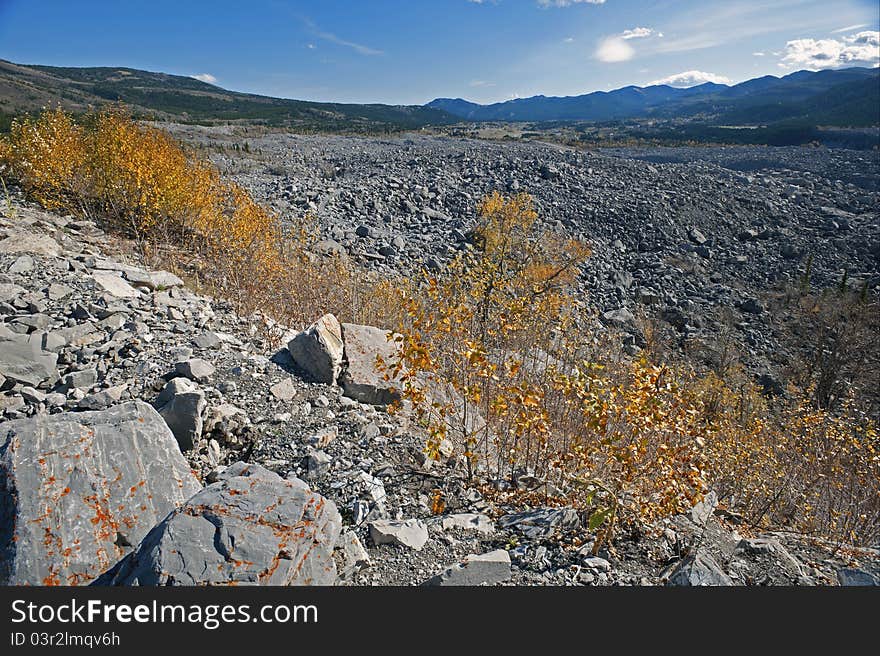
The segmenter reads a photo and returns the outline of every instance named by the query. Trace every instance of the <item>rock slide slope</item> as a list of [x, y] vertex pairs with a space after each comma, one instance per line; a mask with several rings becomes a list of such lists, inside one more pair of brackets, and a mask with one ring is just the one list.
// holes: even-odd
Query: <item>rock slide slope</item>
[[[486, 499], [466, 476], [461, 454], [452, 453], [438, 462], [425, 460], [422, 435], [402, 417], [385, 412], [388, 390], [366, 365], [384, 330], [344, 325], [337, 332], [329, 316], [320, 322], [337, 340], [318, 340], [319, 328], [291, 332], [290, 344], [314, 339], [328, 358], [302, 359], [295, 348], [271, 346], [260, 329], [262, 318], [239, 316], [224, 302], [189, 292], [174, 275], [142, 267], [91, 221], [59, 216], [17, 201], [0, 216], [0, 573], [1, 583], [189, 585], [227, 584], [452, 585], [864, 584], [878, 582], [880, 559], [876, 550], [842, 550], [791, 534], [748, 535], [711, 503], [669, 520], [645, 536], [621, 536], [614, 551], [591, 552], [592, 534], [574, 508], [516, 508]], [[307, 370], [309, 361], [324, 363], [324, 382]], [[431, 500], [439, 491], [447, 508], [435, 516]], [[357, 393], [346, 397], [346, 374], [358, 383]]]

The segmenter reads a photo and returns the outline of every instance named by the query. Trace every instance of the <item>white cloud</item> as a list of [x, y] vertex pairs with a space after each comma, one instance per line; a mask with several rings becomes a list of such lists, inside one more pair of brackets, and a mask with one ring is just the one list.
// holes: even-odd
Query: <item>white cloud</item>
[[875, 67], [880, 66], [880, 31], [864, 31], [838, 39], [799, 39], [788, 41], [780, 65], [784, 67], [794, 67], [813, 70], [867, 64]]
[[198, 80], [212, 85], [217, 83], [217, 78], [209, 73], [203, 73], [199, 74], [193, 75], [191, 77]]
[[483, 80], [473, 80], [469, 83], [469, 87], [473, 88], [490, 87], [494, 87], [495, 83]]
[[758, 51], [759, 52], [753, 52], [752, 55], [757, 57], [761, 57], [765, 56], [766, 53]]
[[600, 41], [594, 54], [595, 58], [603, 62], [610, 63], [620, 62], [629, 60], [635, 55], [635, 51], [623, 38], [616, 36], [611, 36]]
[[662, 36], [662, 33], [657, 33], [652, 28], [636, 27], [636, 28], [625, 30], [620, 36], [622, 39], [627, 40], [641, 38], [645, 38], [653, 35]]
[[314, 50], [318, 46], [314, 45], [316, 44], [310, 43], [306, 45], [306, 48], [309, 49]]
[[696, 70], [692, 70], [676, 74], [650, 82], [647, 86], [660, 85], [667, 85], [680, 88], [685, 88], [699, 85], [708, 82], [719, 84], [730, 84], [731, 80], [725, 76]]
[[537, 0], [537, 5], [543, 8], [554, 7], [567, 7], [576, 4], [589, 4], [600, 5], [605, 3], [605, 0]]
[[563, 39], [563, 43], [572, 43], [576, 40], [572, 37], [568, 37]]

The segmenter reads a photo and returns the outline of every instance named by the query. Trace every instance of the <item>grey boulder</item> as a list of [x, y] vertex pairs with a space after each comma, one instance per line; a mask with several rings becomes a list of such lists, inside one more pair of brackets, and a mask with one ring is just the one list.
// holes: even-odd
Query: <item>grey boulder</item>
[[428, 539], [428, 530], [424, 523], [416, 519], [406, 520], [377, 520], [369, 523], [370, 536], [375, 545], [394, 544], [410, 548], [418, 551], [423, 548]]
[[499, 549], [480, 555], [469, 555], [459, 563], [448, 568], [443, 572], [426, 581], [424, 585], [435, 586], [467, 586], [492, 585], [508, 580], [511, 576], [511, 564], [510, 557], [507, 551], [503, 549]]
[[68, 413], [15, 420], [0, 425], [0, 585], [77, 585], [87, 583], [127, 554], [128, 548], [138, 543], [159, 520], [201, 488], [180, 452], [170, 431], [152, 407], [136, 400], [99, 412]]
[[288, 350], [295, 364], [304, 371], [316, 381], [327, 384], [335, 384], [340, 373], [343, 356], [343, 341], [341, 325], [333, 314], [325, 314], [305, 330], [296, 335], [288, 344]]
[[130, 285], [118, 275], [113, 272], [101, 271], [97, 271], [92, 274], [92, 277], [99, 287], [114, 297], [123, 298], [136, 298], [141, 295], [135, 288]]
[[387, 405], [400, 400], [400, 394], [395, 388], [394, 381], [386, 381], [384, 373], [377, 364], [377, 357], [381, 357], [386, 365], [392, 365], [399, 352], [398, 342], [388, 340], [388, 331], [376, 327], [344, 323], [342, 329], [344, 348], [345, 367], [339, 379], [345, 395], [360, 402], [375, 405]]
[[445, 531], [456, 529], [464, 531], [473, 531], [487, 535], [494, 533], [495, 529], [494, 524], [488, 516], [482, 514], [472, 513], [461, 513], [444, 516], [441, 521], [441, 526]]
[[352, 531], [347, 531], [341, 538], [340, 556], [341, 564], [341, 574], [344, 578], [348, 578], [353, 574], [359, 570], [370, 566], [371, 560], [368, 554], [356, 534]]
[[670, 574], [667, 585], [674, 586], [731, 586], [735, 585], [731, 578], [726, 574], [708, 553], [698, 552], [697, 554], [687, 557], [680, 562]]
[[54, 353], [43, 351], [39, 345], [29, 340], [16, 338], [8, 339], [0, 339], [0, 375], [7, 379], [29, 386], [38, 387], [43, 383], [51, 384], [59, 377], [56, 368], [58, 356]]
[[580, 519], [577, 512], [571, 508], [542, 508], [503, 516], [498, 522], [504, 529], [514, 529], [530, 539], [547, 539], [557, 534], [571, 530], [580, 526]]
[[215, 367], [208, 362], [200, 358], [193, 358], [188, 360], [177, 362], [175, 365], [175, 372], [179, 375], [200, 383], [206, 383], [215, 372]]
[[181, 451], [189, 451], [197, 444], [202, 435], [204, 422], [203, 417], [207, 404], [204, 394], [195, 383], [185, 378], [174, 378], [165, 385], [156, 402], [160, 414], [165, 421], [177, 441]]
[[128, 266], [124, 271], [125, 276], [129, 282], [136, 286], [145, 287], [153, 291], [163, 289], [182, 286], [183, 282], [178, 276], [166, 271], [146, 271]]
[[284, 480], [272, 472], [257, 465], [238, 462], [219, 475], [218, 481], [203, 489], [170, 514], [149, 533], [132, 553], [95, 582], [100, 585], [232, 585], [332, 585], [338, 580], [333, 554], [341, 529], [341, 518], [334, 503], [309, 489], [305, 483], [297, 479]]
[[840, 586], [876, 586], [880, 585], [880, 581], [870, 573], [861, 569], [847, 568], [837, 570], [837, 578]]

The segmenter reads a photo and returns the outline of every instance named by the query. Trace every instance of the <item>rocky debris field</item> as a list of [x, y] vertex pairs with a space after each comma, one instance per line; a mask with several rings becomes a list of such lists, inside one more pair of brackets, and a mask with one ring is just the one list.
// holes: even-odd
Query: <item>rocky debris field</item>
[[317, 220], [321, 238], [315, 250], [348, 255], [360, 264], [388, 275], [424, 268], [435, 269], [468, 244], [468, 229], [474, 224], [480, 199], [493, 190], [531, 193], [545, 228], [585, 240], [593, 250], [580, 279], [582, 295], [602, 316], [604, 322], [624, 332], [628, 351], [637, 350], [644, 337], [636, 319], [642, 314], [656, 320], [673, 340], [715, 340], [723, 320], [735, 324], [745, 363], [755, 374], [776, 373], [789, 359], [768, 309], [768, 293], [784, 285], [798, 286], [807, 275], [815, 289], [839, 284], [845, 270], [849, 286], [880, 291], [880, 152], [798, 148], [747, 147], [636, 149], [590, 152], [539, 143], [495, 142], [412, 134], [388, 139], [274, 134], [247, 139], [249, 152], [230, 149], [244, 140], [232, 128], [170, 127], [179, 137], [213, 150], [214, 162], [291, 222], [310, 212]]
[[[385, 411], [391, 390], [370, 364], [385, 343], [382, 329], [339, 323], [329, 314], [301, 334], [292, 330], [279, 348], [266, 342], [260, 317], [238, 317], [227, 304], [190, 292], [173, 273], [144, 269], [91, 221], [55, 215], [15, 201], [0, 217], [0, 584], [190, 585], [194, 584], [489, 585], [871, 585], [880, 582], [880, 551], [837, 547], [787, 533], [755, 534], [709, 497], [687, 514], [619, 536], [614, 549], [592, 553], [593, 536], [580, 513], [565, 506], [512, 507], [485, 495], [487, 481], [467, 481], [460, 456], [449, 452], [440, 463], [424, 459], [423, 438], [401, 415]], [[441, 495], [444, 509], [432, 502]]]

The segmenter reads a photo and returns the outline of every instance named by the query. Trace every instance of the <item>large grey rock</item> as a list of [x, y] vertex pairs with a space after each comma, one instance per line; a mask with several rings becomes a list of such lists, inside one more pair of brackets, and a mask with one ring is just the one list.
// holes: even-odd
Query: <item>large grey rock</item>
[[170, 431], [153, 408], [142, 402], [129, 402], [101, 412], [69, 413], [10, 421], [0, 426], [0, 584], [74, 585], [87, 583], [127, 554], [126, 545], [136, 545], [159, 520], [201, 488], [181, 454]]
[[72, 372], [63, 377], [62, 381], [66, 389], [79, 389], [86, 390], [90, 389], [97, 383], [98, 379], [97, 371], [94, 369], [84, 369]]
[[203, 430], [203, 417], [207, 403], [204, 394], [196, 384], [185, 378], [174, 378], [165, 385], [156, 402], [160, 414], [175, 437], [181, 450], [185, 452], [191, 450], [201, 437]]
[[602, 313], [602, 318], [606, 323], [619, 328], [626, 328], [633, 327], [634, 325], [635, 318], [631, 311], [626, 308], [619, 308]]
[[78, 402], [77, 408], [83, 410], [104, 410], [118, 403], [122, 398], [123, 394], [128, 390], [128, 383], [123, 383], [86, 396]]
[[449, 530], [456, 529], [466, 531], [473, 531], [487, 535], [494, 533], [495, 527], [491, 519], [486, 515], [474, 513], [461, 513], [444, 516], [440, 524], [444, 530]]
[[113, 296], [121, 298], [136, 298], [140, 296], [140, 293], [119, 276], [112, 272], [102, 271], [97, 271], [92, 273], [92, 277], [99, 286], [105, 291]]
[[285, 378], [270, 387], [270, 394], [276, 399], [282, 402], [290, 402], [297, 396], [297, 390], [290, 378]]
[[179, 375], [200, 383], [206, 383], [215, 372], [215, 367], [208, 362], [200, 358], [193, 358], [188, 360], [175, 363], [175, 372]]
[[238, 462], [219, 475], [219, 480], [199, 492], [170, 514], [149, 533], [132, 553], [96, 583], [108, 585], [214, 585], [237, 584], [275, 585], [333, 585], [338, 577], [332, 553], [341, 531], [341, 518], [333, 502], [310, 490], [305, 483], [297, 479], [285, 480], [260, 466]]
[[9, 303], [26, 291], [24, 287], [12, 283], [0, 282], [0, 303]]
[[851, 568], [845, 568], [837, 571], [837, 577], [839, 585], [844, 586], [876, 586], [880, 585], [880, 581], [870, 573], [863, 570]]
[[7, 269], [7, 273], [14, 274], [23, 274], [32, 271], [34, 267], [34, 259], [28, 255], [20, 255]]
[[428, 531], [424, 523], [416, 519], [407, 520], [377, 520], [369, 523], [370, 536], [375, 545], [394, 544], [411, 548], [419, 552], [428, 540]]
[[339, 375], [343, 358], [343, 339], [341, 326], [335, 316], [331, 314], [326, 314], [304, 331], [296, 335], [288, 344], [288, 349], [295, 364], [312, 377], [315, 381], [328, 384], [335, 384]]
[[25, 253], [37, 254], [52, 257], [56, 257], [62, 255], [62, 247], [53, 239], [46, 235], [38, 234], [22, 230], [8, 236], [4, 239], [0, 240], [0, 253], [12, 254]]
[[516, 530], [530, 539], [547, 539], [559, 533], [571, 530], [580, 526], [580, 520], [577, 512], [571, 508], [543, 508], [506, 515], [500, 518], [499, 523], [503, 528]]
[[59, 377], [56, 369], [58, 355], [54, 353], [43, 351], [40, 346], [32, 341], [21, 339], [0, 339], [0, 375], [19, 383], [36, 387], [45, 382], [50, 383], [54, 382]]
[[425, 585], [438, 586], [467, 586], [492, 585], [508, 580], [511, 576], [511, 564], [510, 557], [507, 551], [503, 549], [498, 549], [481, 555], [471, 555], [425, 582]]
[[360, 402], [375, 405], [387, 405], [400, 400], [400, 393], [394, 389], [394, 381], [386, 381], [383, 373], [377, 365], [377, 357], [381, 357], [387, 365], [393, 364], [399, 351], [398, 343], [387, 339], [388, 331], [376, 327], [344, 323], [342, 329], [344, 348], [345, 367], [339, 379], [345, 395]]
[[347, 578], [359, 570], [368, 567], [371, 563], [371, 559], [354, 531], [347, 531], [340, 540], [341, 544], [340, 552], [341, 564], [341, 569], [340, 573], [343, 577]]
[[146, 271], [132, 267], [129, 267], [123, 270], [126, 279], [136, 286], [140, 286], [145, 287], [153, 291], [160, 289], [182, 286], [183, 282], [178, 276], [166, 271]]
[[670, 575], [667, 584], [671, 586], [733, 586], [734, 582], [720, 567], [710, 555], [699, 551], [696, 555], [688, 556], [677, 565]]

